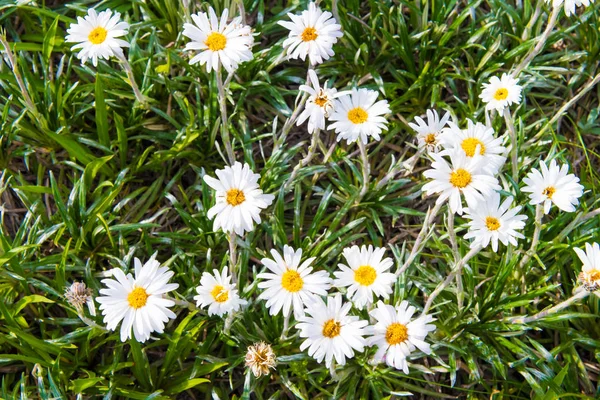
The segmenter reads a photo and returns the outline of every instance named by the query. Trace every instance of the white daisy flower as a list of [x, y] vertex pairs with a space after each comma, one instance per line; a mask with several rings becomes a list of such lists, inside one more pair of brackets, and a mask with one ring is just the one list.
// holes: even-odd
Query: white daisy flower
[[546, 0], [546, 4], [552, 2], [554, 8], [557, 8], [564, 4], [564, 10], [566, 15], [569, 16], [576, 13], [576, 7], [583, 5], [587, 7], [595, 0]]
[[431, 316], [424, 314], [411, 322], [411, 319], [416, 310], [414, 306], [409, 306], [408, 302], [404, 301], [396, 308], [390, 305], [386, 305], [379, 301], [376, 308], [369, 313], [377, 322], [374, 326], [368, 327], [372, 335], [366, 339], [369, 346], [377, 345], [378, 349], [374, 357], [375, 361], [380, 362], [384, 361], [391, 367], [401, 370], [407, 375], [409, 371], [407, 361], [407, 357], [417, 348], [427, 354], [431, 353], [430, 345], [424, 341], [428, 333], [434, 331], [436, 326], [429, 323], [436, 320]]
[[506, 245], [510, 243], [515, 246], [517, 245], [517, 238], [521, 239], [525, 237], [516, 230], [523, 230], [527, 216], [517, 214], [522, 208], [520, 205], [514, 208], [510, 208], [513, 198], [508, 196], [500, 206], [500, 194], [494, 191], [482, 201], [472, 208], [465, 209], [465, 218], [470, 219], [468, 233], [464, 236], [466, 240], [472, 238], [476, 239], [471, 243], [471, 249], [480, 245], [483, 248], [487, 247], [491, 241], [493, 251], [497, 253], [499, 241]]
[[460, 129], [454, 122], [449, 122], [449, 128], [444, 129], [440, 138], [442, 145], [447, 149], [461, 149], [468, 158], [472, 158], [475, 154], [477, 148], [479, 153], [485, 160], [482, 165], [489, 170], [490, 174], [496, 174], [504, 164], [506, 160], [505, 154], [506, 148], [502, 146], [502, 139], [494, 137], [494, 129], [478, 122], [476, 123], [470, 120], [466, 120], [468, 124], [467, 129]]
[[565, 164], [560, 167], [557, 165], [556, 160], [551, 160], [549, 169], [544, 162], [540, 162], [540, 166], [541, 172], [534, 168], [523, 180], [526, 186], [521, 191], [529, 193], [530, 200], [529, 204], [535, 205], [543, 202], [545, 215], [550, 211], [552, 204], [554, 204], [560, 209], [567, 212], [572, 212], [576, 210], [575, 206], [579, 204], [578, 198], [582, 196], [583, 192], [583, 186], [579, 183], [579, 178], [572, 174], [568, 174], [569, 165]]
[[115, 279], [103, 279], [101, 282], [108, 287], [99, 291], [102, 296], [96, 298], [108, 329], [114, 331], [121, 320], [120, 338], [123, 343], [132, 337], [132, 327], [135, 339], [140, 342], [144, 342], [149, 339], [152, 332], [163, 333], [165, 324], [177, 316], [168, 308], [176, 305], [174, 301], [164, 297], [165, 294], [178, 288], [178, 283], [168, 283], [174, 273], [166, 267], [160, 267], [160, 263], [155, 259], [156, 252], [143, 266], [138, 258], [134, 258], [135, 278], [130, 273], [126, 275], [118, 267], [109, 271]]
[[230, 73], [237, 69], [240, 63], [251, 60], [253, 56], [251, 49], [254, 42], [251, 26], [242, 25], [242, 17], [237, 17], [227, 24], [228, 14], [229, 9], [225, 8], [219, 21], [213, 8], [209, 6], [209, 13], [202, 12], [191, 16], [194, 23], [184, 23], [183, 35], [191, 39], [184, 49], [189, 50], [197, 50], [201, 51], [190, 60], [191, 65], [198, 63], [202, 65], [206, 64], [207, 71], [218, 70], [220, 63]]
[[521, 95], [522, 87], [516, 83], [519, 82], [508, 74], [504, 73], [500, 79], [497, 77], [491, 77], [489, 83], [484, 83], [482, 92], [479, 97], [486, 103], [486, 109], [489, 110], [495, 109], [499, 112], [503, 112], [504, 108], [513, 104], [518, 104], [521, 100]]
[[228, 313], [239, 311], [240, 307], [248, 303], [244, 300], [240, 299], [235, 285], [231, 283], [231, 277], [228, 273], [227, 267], [225, 267], [220, 275], [218, 270], [214, 269], [212, 274], [204, 271], [201, 277], [200, 284], [196, 289], [198, 295], [194, 296], [198, 307], [203, 308], [208, 306], [208, 312], [209, 316], [215, 315], [222, 316]]
[[427, 117], [427, 123], [420, 117], [416, 115], [414, 119], [417, 123], [407, 123], [417, 134], [418, 144], [420, 148], [426, 148], [430, 151], [438, 152], [440, 143], [439, 138], [440, 134], [447, 124], [451, 115], [447, 111], [441, 119], [440, 119], [436, 110], [427, 109], [426, 113]]
[[123, 52], [122, 47], [129, 47], [129, 42], [118, 38], [124, 36], [128, 33], [129, 25], [128, 23], [120, 21], [120, 13], [116, 12], [114, 13], [109, 9], [98, 13], [93, 9], [89, 9], [87, 15], [83, 18], [77, 16], [77, 23], [71, 25], [67, 31], [66, 42], [73, 42], [78, 43], [71, 47], [72, 50], [81, 49], [77, 55], [83, 65], [89, 58], [96, 67], [99, 58], [108, 60], [112, 56], [122, 56]]
[[339, 97], [335, 102], [334, 111], [329, 120], [335, 122], [329, 126], [328, 129], [334, 129], [338, 133], [337, 140], [346, 139], [348, 144], [360, 139], [366, 145], [369, 136], [374, 137], [376, 141], [380, 140], [380, 134], [383, 130], [387, 130], [387, 120], [382, 116], [391, 112], [387, 100], [383, 100], [376, 102], [378, 95], [377, 91], [365, 89], [359, 89], [353, 88], [350, 94]]
[[308, 55], [311, 66], [319, 64], [328, 59], [335, 54], [331, 47], [344, 35], [341, 31], [341, 27], [329, 11], [324, 12], [311, 1], [308, 8], [299, 15], [287, 14], [293, 22], [283, 21], [277, 23], [289, 30], [290, 30], [289, 37], [284, 41], [283, 46], [287, 51], [288, 58], [295, 59], [300, 58], [304, 61]]
[[308, 258], [301, 265], [302, 249], [295, 250], [289, 246], [285, 245], [283, 251], [283, 257], [275, 250], [270, 250], [274, 260], [265, 257], [261, 261], [272, 273], [258, 273], [257, 278], [267, 280], [258, 284], [258, 288], [265, 289], [259, 296], [259, 300], [267, 300], [266, 306], [270, 308], [270, 315], [275, 315], [283, 309], [283, 316], [289, 316], [293, 307], [294, 315], [297, 320], [304, 315], [304, 306], [317, 295], [326, 296], [331, 286], [331, 279], [326, 271], [318, 271], [311, 274], [313, 267], [309, 267], [315, 259], [314, 257]]
[[[433, 180], [423, 186], [422, 190], [428, 195], [440, 193], [436, 203], [441, 203], [448, 199], [450, 210], [462, 215], [463, 210], [461, 193], [465, 198], [469, 207], [473, 207], [487, 195], [489, 195], [495, 190], [501, 189], [496, 178], [489, 174], [488, 170], [484, 168], [485, 160], [477, 151], [473, 157], [469, 157], [460, 149], [456, 149], [430, 154], [433, 159], [432, 168], [424, 172], [424, 176]], [[450, 155], [450, 164], [441, 156]]]
[[334, 99], [340, 96], [347, 94], [349, 92], [339, 92], [334, 88], [327, 88], [327, 80], [322, 88], [320, 86], [318, 77], [315, 71], [311, 69], [308, 71], [310, 82], [313, 86], [301, 85], [299, 89], [309, 94], [309, 96], [305, 103], [304, 109], [298, 118], [296, 125], [299, 126], [308, 119], [308, 129], [309, 133], [313, 133], [317, 130], [325, 130], [325, 118], [328, 118], [334, 107]]
[[365, 305], [373, 303], [373, 295], [387, 299], [392, 291], [392, 286], [396, 280], [396, 274], [387, 271], [393, 266], [393, 262], [390, 257], [383, 259], [385, 252], [385, 248], [373, 248], [372, 245], [359, 247], [355, 245], [350, 248], [343, 249], [343, 255], [348, 265], [342, 264], [338, 264], [340, 271], [333, 272], [336, 278], [334, 282], [334, 287], [348, 287], [347, 292], [347, 297], [352, 301], [357, 308], [362, 309]]
[[252, 173], [249, 165], [236, 162], [232, 167], [227, 166], [222, 170], [215, 170], [218, 179], [205, 175], [203, 179], [211, 188], [216, 189], [216, 204], [206, 213], [209, 219], [214, 219], [213, 228], [216, 232], [221, 227], [225, 233], [235, 232], [241, 236], [246, 231], [252, 231], [254, 227], [254, 222], [261, 223], [260, 211], [270, 205], [274, 199], [273, 195], [263, 193], [258, 184], [261, 175]]
[[300, 346], [301, 352], [308, 348], [308, 355], [313, 357], [320, 363], [324, 358], [327, 368], [331, 367], [334, 357], [337, 364], [344, 365], [347, 358], [353, 358], [355, 350], [359, 352], [364, 352], [365, 341], [363, 337], [366, 332], [367, 321], [361, 320], [356, 316], [347, 315], [351, 307], [351, 303], [342, 304], [341, 294], [327, 297], [327, 304], [319, 297], [315, 297], [315, 300], [307, 305], [306, 312], [309, 316], [301, 317], [297, 327], [300, 331], [300, 337], [307, 339]]
[[597, 291], [600, 287], [600, 245], [596, 243], [591, 244], [586, 242], [585, 247], [586, 247], [585, 252], [580, 248], [573, 248], [582, 262], [582, 271], [579, 276], [578, 279], [582, 284], [585, 290], [590, 291]]

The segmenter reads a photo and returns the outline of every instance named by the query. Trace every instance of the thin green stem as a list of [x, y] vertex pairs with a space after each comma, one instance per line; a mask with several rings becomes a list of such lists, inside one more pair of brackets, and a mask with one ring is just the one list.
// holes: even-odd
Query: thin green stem
[[224, 144], [230, 165], [234, 164], [236, 159], [234, 154], [231, 140], [229, 130], [229, 123], [227, 109], [227, 99], [224, 85], [222, 79], [221, 72], [221, 68], [217, 68], [216, 73], [216, 78], [218, 93], [218, 99], [220, 108], [221, 118], [221, 126], [222, 140]]
[[568, 299], [548, 309], [542, 311], [532, 316], [528, 317], [521, 316], [517, 317], [513, 317], [506, 320], [508, 322], [518, 324], [525, 324], [533, 322], [539, 320], [548, 316], [556, 313], [585, 298], [590, 295], [590, 292], [583, 289]]
[[515, 126], [513, 117], [508, 107], [505, 107], [503, 113], [506, 124], [511, 142], [511, 159], [512, 173], [512, 177], [515, 183], [518, 183], [518, 144]]

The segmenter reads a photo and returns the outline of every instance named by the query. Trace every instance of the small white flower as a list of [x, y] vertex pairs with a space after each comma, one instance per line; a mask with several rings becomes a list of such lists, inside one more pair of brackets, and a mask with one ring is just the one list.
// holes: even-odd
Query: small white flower
[[310, 82], [313, 86], [302, 85], [298, 88], [310, 95], [305, 103], [304, 109], [298, 118], [296, 125], [299, 126], [308, 119], [308, 129], [309, 133], [313, 133], [317, 130], [325, 130], [325, 118], [328, 118], [334, 107], [334, 99], [348, 93], [346, 92], [339, 92], [334, 88], [327, 88], [327, 80], [321, 88], [315, 71], [311, 69], [308, 71]]
[[367, 89], [359, 89], [353, 88], [351, 93], [340, 97], [335, 101], [334, 111], [329, 120], [335, 122], [329, 126], [328, 129], [334, 129], [338, 133], [337, 140], [346, 139], [348, 144], [360, 139], [365, 145], [370, 135], [376, 140], [380, 140], [380, 134], [383, 130], [387, 130], [387, 120], [382, 116], [391, 112], [387, 100], [383, 100], [376, 102], [378, 97], [378, 92]]
[[417, 134], [418, 143], [420, 148], [426, 148], [431, 151], [437, 152], [440, 144], [439, 139], [440, 134], [447, 124], [451, 115], [447, 111], [441, 119], [440, 119], [437, 111], [428, 109], [426, 112], [427, 116], [427, 124], [419, 115], [414, 118], [417, 123], [410, 123], [408, 124]]
[[114, 13], [109, 9], [98, 13], [93, 9], [89, 9], [87, 15], [83, 18], [77, 16], [77, 23], [71, 25], [67, 31], [66, 42], [73, 42], [78, 43], [71, 47], [72, 50], [81, 49], [77, 55], [83, 65], [88, 59], [92, 59], [93, 66], [97, 66], [98, 58], [106, 59], [107, 60], [112, 56], [122, 56], [123, 52], [122, 47], [130, 47], [128, 42], [118, 38], [124, 36], [128, 33], [129, 25], [128, 23], [120, 21], [120, 13], [116, 12]]
[[220, 275], [218, 270], [214, 269], [212, 274], [204, 271], [201, 277], [200, 284], [196, 289], [198, 295], [194, 296], [198, 307], [203, 308], [208, 306], [208, 312], [209, 316], [214, 315], [222, 316], [228, 313], [235, 312], [239, 310], [241, 306], [248, 303], [244, 300], [240, 299], [235, 285], [231, 283], [231, 277], [228, 273], [227, 267], [225, 267]]
[[547, 3], [549, 3], [552, 1], [554, 8], [557, 8], [564, 4], [564, 10], [566, 15], [569, 16], [576, 13], [576, 7], [583, 5], [587, 7], [595, 0], [546, 0]]
[[575, 251], [582, 262], [582, 271], [579, 276], [578, 279], [582, 284], [585, 290], [590, 291], [597, 291], [600, 287], [600, 245], [596, 243], [591, 244], [586, 242], [585, 246], [586, 248], [585, 253], [582, 249], [574, 248]]
[[209, 6], [209, 13], [191, 14], [194, 24], [185, 22], [183, 35], [191, 39], [184, 49], [189, 50], [197, 50], [201, 51], [190, 60], [191, 65], [198, 63], [202, 65], [206, 64], [207, 71], [218, 70], [220, 63], [230, 73], [237, 69], [240, 63], [251, 60], [253, 56], [251, 49], [254, 42], [251, 26], [242, 25], [242, 17], [237, 17], [227, 24], [228, 14], [229, 9], [225, 8], [219, 21], [213, 8]]
[[296, 327], [300, 330], [300, 337], [307, 339], [300, 346], [301, 352], [308, 348], [309, 356], [314, 357], [320, 364], [325, 358], [326, 368], [331, 367], [334, 357], [337, 364], [342, 365], [346, 364], [346, 358], [354, 357], [354, 351], [363, 352], [365, 344], [365, 328], [369, 323], [356, 316], [347, 315], [351, 307], [351, 303], [342, 304], [341, 294], [327, 297], [327, 304], [319, 297], [315, 297], [315, 300], [307, 305], [306, 313], [310, 315], [302, 317]]
[[435, 326], [429, 323], [435, 320], [429, 315], [424, 314], [411, 322], [411, 319], [416, 310], [414, 306], [409, 306], [407, 301], [402, 301], [400, 305], [396, 308], [390, 305], [386, 305], [379, 301], [376, 308], [369, 313], [378, 322], [373, 326], [369, 327], [372, 335], [366, 339], [369, 346], [377, 345], [378, 349], [374, 357], [375, 361], [380, 362], [385, 361], [390, 366], [403, 371], [407, 375], [409, 371], [407, 361], [407, 357], [417, 348], [427, 354], [431, 353], [430, 345], [424, 341], [428, 333], [435, 330]]
[[567, 212], [572, 212], [576, 210], [575, 206], [579, 204], [579, 198], [583, 193], [583, 186], [579, 183], [579, 178], [572, 174], [568, 174], [568, 163], [559, 168], [555, 160], [551, 160], [549, 169], [544, 162], [540, 162], [540, 166], [541, 172], [534, 168], [523, 180], [526, 186], [521, 190], [530, 194], [530, 204], [534, 205], [543, 203], [544, 207], [544, 213], [548, 214], [553, 203], [560, 209]]
[[104, 279], [100, 281], [108, 287], [99, 291], [102, 296], [96, 298], [108, 329], [114, 331], [121, 320], [120, 338], [123, 343], [131, 337], [132, 327], [136, 341], [143, 342], [149, 339], [152, 332], [163, 333], [165, 324], [171, 319], [175, 319], [176, 315], [168, 308], [176, 304], [172, 299], [163, 298], [165, 294], [180, 287], [177, 283], [170, 284], [168, 283], [174, 273], [166, 267], [160, 267], [160, 263], [155, 259], [156, 252], [143, 266], [138, 258], [134, 258], [135, 278], [130, 273], [126, 275], [121, 269], [117, 268], [107, 271], [116, 279]]
[[499, 241], [506, 245], [510, 243], [515, 246], [517, 245], [517, 238], [525, 238], [522, 234], [516, 231], [524, 228], [527, 216], [516, 214], [522, 209], [521, 205], [511, 209], [510, 207], [514, 198], [508, 197], [500, 206], [500, 194], [494, 191], [482, 201], [472, 208], [465, 209], [465, 218], [470, 219], [468, 232], [464, 237], [466, 239], [475, 238], [470, 247], [473, 248], [480, 245], [483, 248], [487, 247], [491, 241], [493, 251], [497, 253]]
[[254, 227], [254, 222], [261, 223], [260, 211], [270, 205], [274, 199], [273, 195], [263, 193], [258, 184], [261, 175], [252, 172], [248, 164], [243, 165], [238, 161], [231, 167], [227, 166], [222, 170], [215, 170], [218, 179], [205, 175], [203, 179], [211, 188], [216, 189], [216, 204], [206, 213], [209, 219], [214, 218], [213, 228], [216, 232], [221, 227], [225, 233], [235, 232], [241, 236], [246, 231], [252, 231]]
[[365, 305], [373, 303], [373, 295], [387, 299], [392, 292], [392, 286], [396, 280], [395, 274], [388, 272], [393, 265], [392, 258], [387, 258], [383, 259], [385, 252], [385, 248], [373, 248], [372, 245], [359, 247], [355, 245], [350, 248], [343, 249], [343, 255], [348, 265], [342, 264], [338, 264], [340, 271], [333, 272], [336, 277], [334, 282], [334, 286], [339, 287], [348, 287], [347, 292], [347, 297], [354, 303], [357, 308], [362, 309]]
[[521, 100], [521, 95], [522, 87], [516, 82], [519, 82], [508, 74], [504, 73], [500, 79], [497, 77], [491, 77], [489, 83], [484, 83], [482, 92], [479, 97], [486, 103], [486, 109], [489, 110], [495, 109], [499, 112], [503, 112], [504, 108], [513, 104], [518, 104]]
[[494, 129], [478, 122], [474, 124], [472, 120], [467, 120], [468, 125], [466, 130], [460, 129], [454, 122], [449, 122], [449, 128], [444, 129], [440, 138], [442, 145], [447, 149], [461, 149], [468, 158], [473, 157], [478, 148], [479, 154], [486, 160], [481, 164], [488, 169], [490, 174], [496, 174], [504, 164], [506, 160], [505, 154], [506, 148], [502, 146], [502, 139], [494, 137]]
[[289, 58], [294, 59], [300, 58], [304, 61], [308, 55], [311, 66], [319, 64], [328, 59], [335, 54], [332, 48], [339, 38], [343, 36], [340, 26], [330, 12], [326, 11], [324, 12], [311, 1], [307, 10], [303, 11], [300, 15], [288, 14], [292, 22], [284, 21], [277, 22], [290, 31], [289, 36], [283, 43], [283, 47], [287, 49], [287, 54]]
[[318, 295], [326, 296], [331, 286], [331, 279], [326, 271], [318, 271], [311, 274], [313, 267], [309, 267], [315, 259], [314, 257], [306, 259], [301, 265], [302, 249], [294, 251], [292, 247], [285, 245], [283, 251], [283, 257], [274, 249], [270, 251], [274, 260], [264, 257], [261, 261], [272, 273], [258, 273], [257, 278], [267, 280], [259, 283], [258, 287], [265, 290], [260, 294], [259, 299], [267, 301], [266, 306], [270, 308], [270, 315], [275, 315], [283, 309], [283, 316], [290, 316], [292, 306], [296, 320], [304, 315], [304, 306]]
[[[440, 193], [436, 203], [441, 203], [448, 199], [450, 210], [462, 215], [463, 209], [461, 195], [463, 195], [469, 207], [473, 207], [487, 195], [491, 194], [495, 190], [501, 189], [496, 178], [489, 174], [488, 169], [484, 168], [485, 159], [477, 151], [473, 157], [467, 157], [462, 149], [446, 150], [442, 152], [430, 154], [433, 159], [432, 168], [424, 172], [424, 176], [433, 180], [423, 186], [422, 190], [428, 195]], [[441, 156], [450, 155], [450, 164]]]

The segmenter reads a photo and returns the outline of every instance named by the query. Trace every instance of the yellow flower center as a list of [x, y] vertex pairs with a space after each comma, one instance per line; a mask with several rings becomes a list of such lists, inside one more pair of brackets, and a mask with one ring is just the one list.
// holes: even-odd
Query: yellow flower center
[[239, 205], [245, 201], [245, 196], [243, 192], [243, 191], [236, 189], [231, 189], [227, 191], [226, 196], [226, 202], [230, 205], [234, 206], [234, 207]]
[[92, 30], [88, 36], [88, 40], [92, 43], [96, 45], [100, 44], [104, 42], [107, 36], [107, 31], [105, 28], [101, 27], [96, 27], [96, 28]]
[[499, 101], [501, 100], [505, 100], [508, 96], [508, 90], [505, 88], [501, 88], [497, 89], [494, 95], [494, 99]]
[[301, 35], [301, 37], [302, 41], [307, 42], [317, 40], [315, 39], [319, 36], [318, 35], [315, 28], [311, 27], [306, 27], [308, 28], [305, 28]]
[[594, 281], [599, 281], [600, 279], [600, 271], [596, 269], [595, 269], [588, 271], [589, 280]]
[[427, 145], [434, 145], [437, 141], [437, 137], [435, 133], [430, 133], [425, 136], [424, 141], [426, 144]]
[[222, 50], [226, 47], [227, 39], [224, 35], [218, 32], [212, 32], [207, 38], [205, 42], [205, 45], [212, 51], [217, 51]]
[[357, 107], [350, 110], [347, 115], [349, 120], [353, 123], [356, 124], [361, 124], [368, 120], [368, 114], [364, 109], [360, 107]]
[[450, 183], [455, 187], [460, 189], [464, 188], [470, 184], [472, 180], [472, 177], [470, 173], [464, 169], [460, 168], [451, 173], [450, 178]]
[[319, 95], [315, 98], [314, 103], [317, 105], [321, 107], [324, 107], [328, 102], [328, 97], [325, 95]]
[[324, 336], [328, 338], [333, 338], [339, 335], [340, 333], [341, 328], [341, 324], [333, 319], [330, 319], [324, 324], [322, 332], [323, 336]]
[[462, 148], [469, 157], [473, 157], [475, 154], [476, 149], [479, 144], [480, 148], [480, 155], [484, 155], [485, 153], [485, 145], [479, 139], [475, 138], [468, 138], [464, 140], [463, 140], [461, 144]]
[[366, 265], [362, 266], [355, 270], [354, 277], [355, 281], [361, 285], [366, 286], [370, 286], [376, 280], [377, 274], [375, 269], [370, 266]]
[[543, 195], [547, 196], [548, 200], [549, 198], [550, 200], [556, 191], [556, 188], [550, 186], [546, 188], [545, 188], [542, 193]]
[[497, 218], [489, 216], [487, 218], [486, 216], [486, 221], [485, 223], [487, 228], [491, 231], [495, 231], [499, 229], [500, 227], [500, 222]]
[[147, 302], [147, 299], [149, 296], [145, 289], [140, 287], [137, 287], [127, 295], [127, 300], [130, 306], [135, 309], [138, 309], [145, 306]]
[[289, 292], [295, 293], [302, 289], [304, 284], [303, 280], [300, 275], [297, 271], [288, 269], [282, 276], [281, 284], [283, 288]]
[[385, 336], [386, 341], [390, 345], [395, 345], [404, 342], [408, 339], [408, 330], [406, 326], [400, 323], [391, 323], [387, 328]]
[[212, 296], [216, 302], [221, 303], [226, 302], [229, 298], [228, 290], [223, 287], [223, 286], [219, 285], [215, 285], [211, 293]]

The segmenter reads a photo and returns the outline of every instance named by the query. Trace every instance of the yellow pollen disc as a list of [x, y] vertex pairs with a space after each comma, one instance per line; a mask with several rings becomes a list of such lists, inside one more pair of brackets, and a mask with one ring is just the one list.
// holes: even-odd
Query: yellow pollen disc
[[545, 188], [542, 193], [543, 195], [547, 196], [548, 200], [549, 198], [550, 200], [556, 191], [556, 190], [554, 187], [550, 186], [546, 188]]
[[360, 107], [357, 107], [350, 110], [347, 115], [349, 120], [353, 123], [356, 124], [361, 124], [368, 120], [368, 114], [364, 109]]
[[321, 107], [324, 107], [328, 102], [328, 97], [325, 95], [320, 95], [316, 97], [314, 101], [315, 104]]
[[330, 319], [324, 324], [322, 332], [323, 336], [324, 336], [328, 338], [333, 338], [339, 335], [340, 333], [341, 328], [341, 324], [333, 319]]
[[370, 286], [376, 280], [377, 274], [375, 269], [371, 266], [365, 265], [366, 266], [361, 266], [354, 271], [354, 277], [355, 281], [361, 285], [366, 286]]
[[437, 139], [437, 138], [436, 134], [432, 133], [430, 133], [425, 136], [424, 141], [427, 145], [433, 145], [436, 143]]
[[470, 184], [472, 180], [471, 174], [467, 171], [461, 168], [459, 168], [451, 173], [450, 178], [450, 183], [455, 187], [460, 189], [464, 188]]
[[385, 336], [386, 341], [390, 345], [394, 345], [399, 344], [405, 342], [408, 338], [408, 330], [406, 326], [400, 323], [391, 323], [387, 328]]
[[234, 206], [234, 207], [239, 205], [245, 201], [245, 196], [243, 192], [243, 191], [236, 189], [231, 189], [227, 191], [226, 196], [226, 202], [230, 205]]
[[222, 50], [226, 47], [227, 39], [224, 35], [218, 32], [212, 32], [207, 38], [205, 42], [205, 45], [212, 51], [217, 51]]
[[306, 27], [308, 28], [305, 28], [301, 35], [301, 37], [302, 41], [307, 42], [317, 40], [315, 39], [319, 36], [318, 35], [315, 28], [311, 27]]
[[499, 101], [501, 100], [505, 100], [508, 96], [508, 90], [505, 88], [498, 88], [494, 95], [494, 99]]
[[96, 28], [92, 30], [88, 36], [88, 40], [92, 43], [97, 45], [103, 43], [105, 40], [107, 36], [107, 31], [105, 28], [101, 27], [96, 27]]
[[479, 139], [475, 138], [468, 138], [464, 140], [463, 140], [461, 144], [462, 148], [469, 157], [473, 157], [475, 154], [476, 149], [479, 144], [480, 148], [480, 155], [484, 155], [485, 153], [485, 145]]
[[226, 290], [223, 286], [219, 285], [215, 285], [212, 291], [211, 290], [211, 294], [215, 301], [219, 303], [222, 303], [227, 301], [229, 297], [228, 290]]
[[147, 299], [149, 296], [144, 288], [138, 287], [132, 291], [127, 295], [127, 300], [130, 306], [135, 309], [138, 309], [146, 305]]
[[486, 216], [486, 221], [485, 223], [487, 228], [491, 231], [495, 231], [499, 229], [500, 227], [500, 222], [497, 218], [488, 216], [487, 218]]
[[304, 284], [303, 280], [298, 272], [293, 270], [288, 269], [282, 276], [281, 284], [283, 288], [289, 292], [295, 293], [301, 290]]
[[595, 269], [588, 271], [588, 275], [590, 280], [593, 281], [600, 281], [600, 271]]

